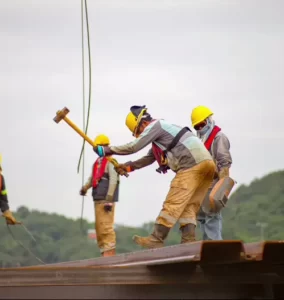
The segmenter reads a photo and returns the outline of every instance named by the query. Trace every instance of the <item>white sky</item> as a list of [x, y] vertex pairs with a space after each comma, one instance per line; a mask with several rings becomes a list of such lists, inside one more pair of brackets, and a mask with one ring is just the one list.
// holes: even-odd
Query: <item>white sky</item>
[[[92, 66], [92, 104], [89, 134], [91, 138], [101, 132], [109, 135], [114, 146], [131, 141], [132, 137], [124, 122], [130, 106], [146, 104], [153, 117], [166, 119], [171, 122], [185, 126], [189, 126], [191, 110], [198, 105], [208, 105], [215, 113], [214, 117], [217, 123], [229, 137], [233, 159], [232, 176], [240, 183], [248, 183], [255, 178], [284, 167], [283, 155], [284, 67], [284, 36], [283, 1], [245, 0], [234, 1], [200, 0], [183, 1], [139, 0], [88, 0]], [[74, 218], [81, 217], [81, 198], [78, 193], [81, 186], [81, 174], [77, 174], [76, 169], [82, 143], [81, 138], [65, 123], [56, 124], [52, 121], [56, 111], [66, 106], [70, 109], [69, 118], [82, 127], [82, 72], [81, 49], [81, 0], [0, 0], [0, 19], [1, 53], [0, 57], [1, 145], [4, 173], [8, 187], [10, 205], [13, 210], [22, 205], [48, 212], [55, 212]], [[132, 225], [138, 225], [155, 219], [159, 212], [174, 174], [161, 175], [154, 171], [158, 166], [154, 164], [121, 180], [120, 202], [117, 206], [116, 223]], [[85, 180], [89, 175], [92, 163], [97, 157], [87, 143]], [[85, 200], [85, 216], [88, 220], [93, 221], [93, 204], [90, 190]], [[140, 157], [148, 150], [144, 149], [140, 153], [127, 157], [115, 157], [122, 162]], [[88, 91], [88, 78], [86, 73], [86, 94]]]

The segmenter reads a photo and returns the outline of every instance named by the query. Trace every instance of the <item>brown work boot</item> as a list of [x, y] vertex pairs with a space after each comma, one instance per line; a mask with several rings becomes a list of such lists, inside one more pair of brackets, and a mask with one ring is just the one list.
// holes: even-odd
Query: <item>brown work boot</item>
[[105, 251], [101, 254], [103, 258], [104, 257], [108, 257], [116, 255], [116, 253], [115, 249], [110, 249], [112, 250], [107, 250]]
[[195, 232], [195, 228], [197, 227], [193, 224], [185, 224], [187, 225], [183, 226], [180, 228], [181, 232], [181, 244], [186, 243], [188, 243], [196, 241]]
[[141, 237], [136, 235], [134, 236], [133, 237], [134, 242], [139, 245], [145, 248], [159, 248], [164, 246], [164, 244], [163, 242], [166, 238], [171, 228], [169, 228], [163, 225], [159, 224], [155, 224], [154, 227], [153, 233], [147, 237]]

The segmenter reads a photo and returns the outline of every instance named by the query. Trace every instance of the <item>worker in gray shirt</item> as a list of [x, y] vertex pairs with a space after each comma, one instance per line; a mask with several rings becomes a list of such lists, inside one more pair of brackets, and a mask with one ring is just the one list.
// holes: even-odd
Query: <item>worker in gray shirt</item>
[[[235, 182], [229, 177], [229, 172], [232, 162], [230, 151], [230, 143], [227, 137], [215, 123], [212, 117], [213, 113], [208, 107], [203, 106], [199, 106], [194, 108], [191, 115], [191, 120], [193, 128], [196, 130], [198, 136], [203, 142], [213, 158], [216, 166], [216, 172], [212, 183], [198, 213], [197, 219], [200, 223], [200, 227], [203, 235], [203, 240], [222, 240], [222, 216], [220, 210], [216, 212], [210, 208], [210, 205], [215, 202], [220, 203], [224, 197], [227, 198]], [[220, 200], [220, 191], [222, 196]], [[215, 198], [216, 194], [218, 199]]]

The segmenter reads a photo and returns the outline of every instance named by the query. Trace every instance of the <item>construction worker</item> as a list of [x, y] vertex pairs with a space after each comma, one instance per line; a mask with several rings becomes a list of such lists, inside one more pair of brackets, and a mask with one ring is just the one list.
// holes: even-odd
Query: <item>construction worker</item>
[[15, 225], [19, 223], [15, 218], [10, 210], [8, 202], [8, 198], [7, 193], [5, 181], [4, 177], [2, 173], [2, 157], [0, 154], [0, 208], [3, 214], [2, 216], [5, 217], [7, 225]]
[[[162, 247], [169, 232], [176, 222], [179, 222], [182, 236], [181, 243], [195, 242], [196, 215], [200, 207], [202, 201], [213, 179], [215, 167], [212, 157], [198, 137], [193, 134], [188, 127], [182, 128], [179, 126], [171, 124], [162, 119], [153, 119], [144, 106], [132, 106], [126, 118], [126, 125], [136, 139], [130, 143], [120, 146], [103, 146], [94, 147], [94, 151], [101, 157], [114, 154], [121, 155], [126, 155], [135, 153], [152, 143], [152, 147], [147, 154], [147, 155], [135, 161], [119, 165], [115, 168], [120, 175], [125, 171], [130, 172], [147, 166], [157, 161], [159, 165], [158, 172], [165, 174], [169, 168], [176, 173], [174, 178], [171, 183], [169, 192], [164, 202], [162, 210], [156, 220], [153, 232], [150, 236], [146, 237], [134, 236], [133, 239], [139, 245], [146, 248], [153, 248]], [[145, 196], [150, 197], [146, 192]]]
[[[223, 178], [229, 178], [229, 168], [231, 167], [232, 161], [230, 150], [230, 143], [227, 137], [215, 123], [212, 117], [213, 113], [208, 107], [202, 106], [198, 106], [192, 110], [191, 117], [192, 126], [197, 131], [197, 136], [201, 139], [205, 146], [209, 151], [213, 158], [216, 166], [216, 170], [214, 179], [202, 204], [197, 218], [200, 223], [200, 225], [204, 240], [222, 240], [222, 218], [221, 211], [214, 212], [210, 208], [210, 201], [217, 202], [223, 199], [224, 194], [220, 199], [218, 197], [214, 199], [214, 195], [216, 195], [216, 191], [224, 189], [224, 191], [229, 190], [226, 195], [227, 197], [232, 187], [232, 180], [224, 182]], [[229, 182], [229, 186], [225, 186], [228, 184]]]
[[[81, 189], [80, 194], [84, 196], [87, 193], [88, 189], [92, 187], [92, 194], [94, 202], [95, 214], [95, 227], [98, 245], [102, 256], [111, 256], [115, 255], [116, 241], [116, 235], [114, 229], [115, 201], [117, 203], [119, 194], [119, 177], [112, 164], [108, 162], [106, 158], [99, 157], [93, 165], [91, 176]], [[94, 141], [95, 145], [107, 146], [111, 143], [108, 137], [104, 135], [98, 135]]]

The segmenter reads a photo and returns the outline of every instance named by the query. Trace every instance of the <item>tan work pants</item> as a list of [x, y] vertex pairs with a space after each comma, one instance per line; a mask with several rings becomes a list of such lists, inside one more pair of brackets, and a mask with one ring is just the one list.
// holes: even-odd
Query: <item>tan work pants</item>
[[94, 201], [95, 215], [95, 228], [97, 236], [97, 242], [101, 253], [113, 249], [115, 249], [116, 245], [116, 235], [114, 229], [114, 223], [115, 207], [115, 203], [113, 203], [112, 210], [111, 212], [105, 212], [104, 207], [105, 201]]
[[200, 163], [192, 168], [178, 172], [172, 181], [167, 197], [163, 204], [163, 207], [156, 221], [156, 224], [161, 224], [170, 228], [174, 226], [177, 221], [183, 226], [187, 224], [192, 224], [196, 225], [196, 216], [200, 208], [202, 202], [213, 180], [215, 169], [214, 161], [208, 160]]

